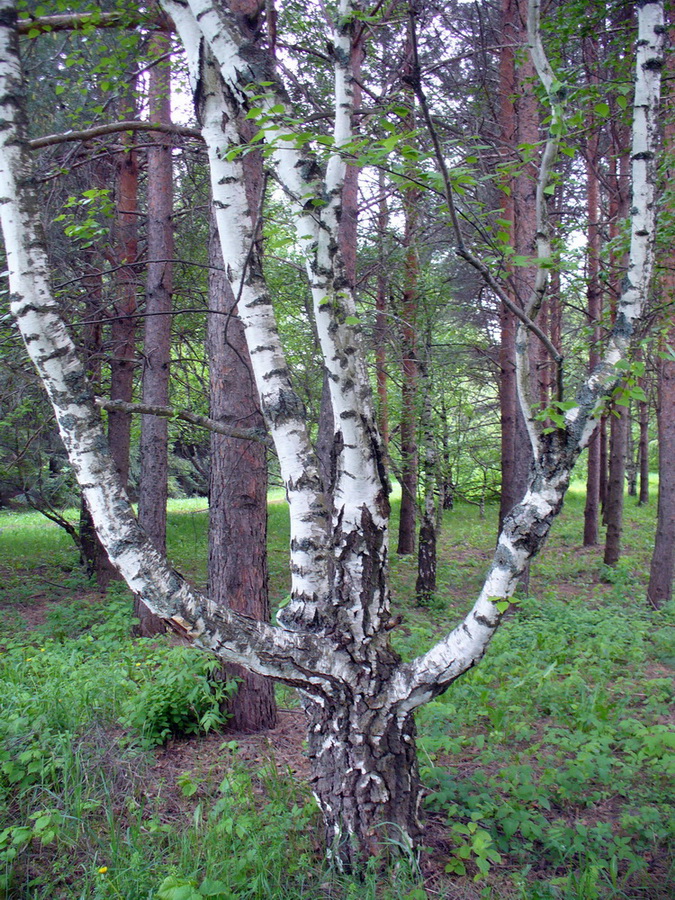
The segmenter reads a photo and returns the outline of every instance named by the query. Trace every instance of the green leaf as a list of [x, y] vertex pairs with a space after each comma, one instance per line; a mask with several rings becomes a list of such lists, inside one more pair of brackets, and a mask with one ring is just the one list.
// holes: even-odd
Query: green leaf
[[156, 895], [159, 900], [201, 900], [202, 896], [191, 883], [174, 875], [167, 877], [162, 883], [159, 888]]
[[496, 603], [494, 603], [499, 613], [502, 614], [509, 608], [510, 604], [509, 600], [503, 600]]
[[199, 887], [199, 892], [202, 896], [211, 897], [223, 897], [228, 898], [232, 896], [231, 892], [228, 887], [224, 882], [207, 878], [204, 879]]
[[603, 117], [607, 117], [610, 112], [610, 106], [606, 102], [602, 102], [595, 105], [594, 109], [597, 115]]

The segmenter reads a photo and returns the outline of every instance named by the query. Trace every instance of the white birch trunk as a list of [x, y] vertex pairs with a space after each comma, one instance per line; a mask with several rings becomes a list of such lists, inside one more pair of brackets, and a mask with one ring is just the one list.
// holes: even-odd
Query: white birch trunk
[[[244, 326], [261, 407], [277, 451], [291, 513], [291, 548], [292, 600], [281, 615], [285, 627], [321, 630], [326, 626], [319, 610], [330, 590], [326, 508], [315, 458], [306, 430], [304, 409], [291, 384], [290, 375], [278, 333], [274, 311], [260, 268], [257, 249], [260, 210], [250, 210], [246, 194], [242, 162], [236, 151], [241, 142], [237, 127], [240, 110], [225, 93], [220, 72], [204, 42], [204, 38], [191, 9], [185, 4], [166, 0], [162, 5], [173, 18], [187, 54], [191, 81], [209, 157], [212, 191], [219, 234], [227, 272]], [[240, 68], [231, 69], [237, 59], [236, 49], [226, 44], [226, 70], [233, 79], [239, 76]], [[197, 12], [208, 25], [209, 13]], [[213, 40], [222, 50], [223, 41]]]
[[[341, 0], [338, 11], [339, 23], [331, 31], [335, 74], [335, 98], [334, 151], [329, 158], [324, 179], [320, 179], [320, 167], [307, 151], [298, 149], [282, 119], [270, 132], [277, 175], [295, 206], [298, 241], [305, 254], [317, 329], [330, 386], [336, 443], [339, 448], [333, 509], [334, 579], [330, 592], [333, 614], [356, 645], [375, 636], [389, 618], [389, 597], [386, 581], [388, 558], [388, 489], [382, 463], [382, 450], [375, 419], [365, 357], [355, 321], [356, 309], [339, 253], [338, 230], [346, 165], [340, 151], [352, 138], [353, 78], [350, 67], [352, 1]], [[230, 11], [211, 0], [192, 0], [182, 3], [166, 2], [182, 34], [198, 27], [213, 54], [230, 97], [230, 118], [262, 103], [267, 110], [288, 108], [287, 95], [268, 61], [249, 45], [245, 46]], [[207, 145], [223, 146], [223, 137], [210, 136], [203, 130]], [[261, 102], [256, 84], [266, 83], [267, 99]], [[212, 166], [223, 170], [224, 162], [211, 154]], [[214, 193], [221, 179], [212, 174]], [[229, 134], [230, 147], [236, 143], [236, 136]], [[231, 249], [222, 244], [226, 260]], [[247, 329], [249, 348], [253, 346]], [[296, 615], [291, 609], [285, 615]]]
[[38, 202], [33, 190], [30, 159], [24, 135], [25, 121], [21, 104], [23, 87], [13, 5], [9, 0], [0, 0], [0, 215], [8, 262], [12, 311], [28, 350], [53, 404], [60, 432], [98, 533], [110, 557], [131, 588], [150, 608], [201, 646], [230, 661], [248, 666], [261, 674], [290, 679], [311, 692], [323, 681], [292, 661], [299, 648], [305, 648], [314, 659], [307, 669], [328, 671], [334, 664], [332, 651], [309, 635], [296, 635], [218, 608], [184, 581], [156, 551], [138, 525], [107, 448], [107, 443], [86, 376], [51, 293], [48, 262], [40, 223]]
[[[414, 709], [440, 692], [482, 657], [501, 618], [499, 603], [510, 597], [528, 560], [538, 552], [561, 506], [574, 462], [588, 441], [606, 398], [618, 380], [616, 363], [626, 351], [649, 284], [654, 226], [654, 154], [663, 34], [662, 2], [641, 3], [633, 156], [633, 219], [629, 274], [606, 357], [578, 394], [578, 405], [566, 414], [566, 427], [537, 440], [535, 471], [525, 499], [507, 517], [483, 591], [465, 620], [426, 654], [404, 666], [390, 649], [387, 630], [387, 504], [363, 354], [352, 322], [353, 301], [342, 275], [336, 234], [344, 166], [335, 153], [321, 184], [314, 161], [294, 150], [278, 155], [280, 172], [300, 206], [299, 233], [304, 233], [323, 354], [330, 378], [336, 429], [343, 442], [332, 541], [327, 540], [327, 513], [297, 397], [293, 392], [256, 252], [257, 211], [248, 209], [240, 165], [226, 153], [241, 142], [235, 123], [249, 102], [247, 86], [262, 79], [278, 84], [266, 61], [238, 35], [231, 15], [208, 0], [163, 0], [185, 42], [212, 167], [212, 182], [225, 261], [244, 322], [262, 405], [279, 453], [294, 521], [292, 556], [294, 597], [280, 629], [219, 609], [187, 585], [152, 547], [136, 523], [104, 445], [104, 437], [85, 376], [53, 300], [21, 118], [21, 76], [11, 2], [0, 0], [0, 211], [9, 264], [12, 307], [28, 349], [49, 392], [64, 441], [99, 534], [114, 564], [149, 607], [217, 656], [300, 687], [306, 699], [315, 792], [324, 813], [328, 845], [347, 866], [382, 847], [382, 843], [414, 846], [418, 838], [420, 789], [414, 747]], [[349, 141], [350, 79], [347, 61], [349, 16], [336, 31], [336, 144]], [[311, 203], [318, 190], [327, 202], [317, 213]]]

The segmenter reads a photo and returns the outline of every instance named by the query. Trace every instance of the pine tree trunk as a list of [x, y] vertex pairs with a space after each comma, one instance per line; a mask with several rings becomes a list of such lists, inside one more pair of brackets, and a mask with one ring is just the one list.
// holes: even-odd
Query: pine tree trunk
[[[149, 405], [168, 406], [171, 345], [171, 321], [174, 243], [173, 236], [173, 182], [172, 145], [169, 135], [155, 135], [156, 145], [147, 150], [147, 239], [148, 257], [143, 356], [143, 402]], [[138, 509], [139, 522], [160, 552], [165, 552], [168, 490], [168, 420], [162, 417], [141, 416], [140, 473]], [[150, 122], [171, 125], [171, 67], [170, 60], [171, 40], [168, 32], [156, 31], [151, 38], [150, 54], [152, 58], [166, 57], [151, 67], [148, 78], [148, 101]], [[167, 631], [165, 623], [136, 598], [134, 611], [139, 620], [139, 633], [146, 636]]]
[[599, 496], [603, 525], [606, 524], [604, 519], [605, 509], [607, 501], [608, 487], [608, 452], [607, 429], [607, 414], [603, 415], [598, 431], [599, 455]]
[[[403, 288], [400, 312], [401, 322], [401, 410], [400, 414], [401, 498], [397, 551], [398, 555], [409, 555], [415, 552], [418, 481], [418, 424], [420, 419], [419, 396], [419, 362], [417, 329], [418, 323], [420, 261], [419, 256], [419, 212], [420, 190], [411, 184], [402, 188], [401, 196], [404, 219], [403, 248]], [[404, 80], [404, 88], [410, 110], [406, 118], [405, 127], [412, 131], [416, 126], [414, 92]], [[410, 35], [406, 43], [403, 66], [404, 78], [412, 72], [413, 62], [412, 45]]]
[[436, 591], [437, 556], [437, 530], [442, 520], [442, 510], [438, 516], [436, 507], [439, 472], [437, 451], [433, 423], [432, 391], [429, 375], [429, 369], [431, 353], [431, 334], [429, 330], [426, 339], [425, 363], [421, 370], [421, 385], [423, 397], [422, 434], [424, 502], [418, 539], [418, 573], [416, 583], [416, 592], [417, 604], [428, 605], [433, 601]]
[[[112, 400], [131, 401], [133, 396], [133, 388], [136, 363], [136, 264], [138, 253], [138, 166], [137, 151], [133, 148], [134, 136], [126, 133], [122, 136], [122, 141], [128, 148], [127, 152], [118, 155], [117, 186], [116, 249], [118, 270], [116, 280], [117, 296], [114, 305], [114, 315], [111, 326], [111, 377], [110, 396]], [[131, 417], [128, 412], [109, 412], [108, 421], [108, 434], [111, 452], [123, 484], [127, 487], [129, 478]], [[135, 81], [130, 87], [122, 109], [127, 119], [135, 116]]]
[[639, 494], [638, 505], [642, 506], [648, 504], [649, 500], [649, 403], [646, 401], [640, 401], [639, 408], [639, 430], [640, 434], [639, 441]]
[[[659, 478], [657, 524], [655, 544], [651, 562], [647, 598], [649, 603], [655, 608], [659, 608], [672, 599], [675, 568], [675, 360], [671, 357], [675, 343], [675, 315], [672, 304], [675, 300], [675, 253], [671, 248], [664, 262], [662, 281], [663, 293], [667, 302], [668, 329], [662, 340], [671, 352], [663, 354], [659, 362], [658, 404], [657, 409], [659, 449]], [[672, 159], [675, 152], [675, 123], [671, 116], [666, 122], [664, 140], [667, 155], [666, 183], [671, 186], [669, 197], [671, 205], [669, 212], [673, 214], [672, 205], [673, 201], [672, 188], [675, 166]], [[672, 53], [666, 55], [666, 74], [668, 78], [668, 93], [671, 111], [675, 93], [672, 80], [675, 76], [675, 59]], [[671, 9], [668, 14], [667, 21], [671, 46], [675, 36], [675, 15]]]
[[[599, 201], [599, 136], [593, 131], [588, 138], [585, 163], [586, 167], [588, 231], [587, 267], [587, 307], [589, 323], [593, 329], [589, 352], [588, 368], [591, 373], [600, 361], [600, 352], [602, 305], [602, 293], [599, 277], [600, 254]], [[592, 547], [598, 544], [600, 508], [601, 438], [597, 431], [588, 446], [586, 496], [584, 515], [583, 547]], [[597, 48], [595, 39], [589, 37], [584, 43], [584, 54], [589, 80], [597, 82]]]
[[[516, 54], [526, 41], [525, 26], [528, 14], [523, 14], [523, 0], [502, 0], [502, 31], [504, 38], [500, 56], [500, 126], [507, 159], [517, 160], [517, 147], [521, 144], [538, 145], [539, 136], [535, 97], [533, 91], [534, 73], [531, 61], [523, 55], [516, 66]], [[514, 313], [503, 304], [500, 314], [501, 330], [500, 365], [501, 472], [502, 480], [499, 520], [501, 524], [508, 513], [522, 499], [528, 483], [532, 458], [532, 450], [518, 397], [516, 370], [516, 341], [517, 321]], [[531, 161], [522, 163], [521, 171], [512, 178], [502, 198], [501, 218], [511, 223], [514, 255], [531, 257], [535, 254], [534, 243], [536, 228], [534, 218], [536, 181], [533, 177], [535, 167]], [[521, 306], [528, 300], [532, 289], [532, 272], [526, 267], [510, 267], [508, 291], [513, 302]]]
[[403, 242], [405, 250], [404, 267], [404, 289], [401, 307], [402, 324], [401, 331], [402, 370], [400, 434], [401, 454], [401, 501], [397, 551], [400, 556], [414, 553], [417, 511], [418, 458], [419, 382], [418, 340], [417, 336], [419, 263], [417, 244], [418, 236], [418, 221], [417, 204], [419, 200], [419, 190], [405, 189], [403, 201], [405, 228]]
[[[212, 433], [210, 453], [208, 590], [213, 601], [266, 623], [270, 618], [267, 559], [267, 456], [264, 444], [239, 440]], [[236, 300], [224, 270], [218, 235], [212, 222], [209, 244], [209, 290], [208, 349], [210, 380], [210, 417], [241, 427], [265, 428], [259, 408], [243, 326], [236, 313]], [[228, 703], [229, 726], [239, 731], [256, 732], [274, 727], [276, 720], [274, 685], [269, 679], [238, 666], [230, 665], [224, 668], [226, 676], [240, 680], [238, 690]], [[260, 191], [262, 178], [258, 171], [257, 185]]]
[[[659, 479], [657, 525], [655, 544], [651, 561], [649, 582], [647, 592], [648, 602], [657, 609], [671, 600], [673, 595], [673, 580], [675, 569], [675, 361], [669, 358], [660, 360], [658, 419], [659, 451]], [[672, 298], [675, 293], [675, 286], [671, 268], [667, 268], [668, 275], [664, 279], [669, 288], [668, 295]], [[675, 328], [671, 327], [668, 343], [672, 347], [675, 343]], [[671, 263], [675, 262], [671, 256]]]
[[623, 512], [624, 504], [627, 438], [628, 422], [628, 409], [624, 406], [616, 406], [611, 417], [609, 473], [607, 499], [605, 510], [607, 529], [604, 556], [604, 563], [608, 566], [615, 566], [621, 556], [621, 541], [623, 526]]
[[628, 496], [633, 497], [637, 497], [637, 477], [639, 462], [638, 454], [640, 446], [636, 447], [633, 435], [633, 425], [632, 404], [627, 411], [626, 456], [626, 477], [628, 485]]
[[[143, 403], [156, 406], [168, 406], [171, 345], [171, 320], [174, 242], [172, 217], [173, 211], [172, 145], [169, 135], [155, 135], [155, 146], [148, 148], [147, 179], [147, 235], [148, 257], [143, 360]], [[168, 419], [142, 415], [140, 445], [139, 522], [158, 549], [163, 552], [166, 546], [166, 516], [168, 469]], [[171, 125], [171, 91], [170, 38], [167, 32], [155, 31], [152, 37], [150, 51], [151, 58], [165, 57], [150, 68], [148, 90], [149, 117], [151, 122]]]
[[[621, 537], [623, 528], [624, 488], [629, 421], [627, 407], [618, 405], [613, 408], [609, 435], [607, 492], [603, 513], [603, 520], [607, 527], [604, 555], [605, 565], [614, 566], [618, 562], [621, 551]], [[612, 191], [610, 206], [610, 241], [616, 241], [620, 233], [620, 226], [628, 211], [628, 174], [629, 168], [628, 143], [625, 129], [621, 128], [620, 133], [614, 135], [615, 154], [610, 161], [610, 186]], [[613, 243], [610, 255], [610, 278], [612, 321], [616, 320], [618, 305], [622, 292], [622, 271], [626, 263], [625, 254], [616, 254]]]
[[389, 437], [389, 427], [387, 377], [387, 357], [386, 348], [388, 332], [387, 314], [388, 275], [385, 248], [385, 238], [389, 219], [384, 172], [380, 169], [379, 176], [378, 230], [377, 246], [378, 250], [378, 266], [376, 296], [375, 348], [378, 412], [378, 426], [384, 447], [388, 449]]

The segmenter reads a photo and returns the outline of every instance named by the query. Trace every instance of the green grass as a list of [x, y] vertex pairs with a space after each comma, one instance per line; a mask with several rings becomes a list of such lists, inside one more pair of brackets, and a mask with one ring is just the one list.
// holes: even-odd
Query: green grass
[[[319, 817], [308, 787], [277, 768], [272, 755], [252, 769], [228, 737], [213, 736], [220, 724], [218, 688], [209, 677], [209, 659], [168, 641], [132, 639], [129, 633], [129, 596], [118, 584], [104, 601], [79, 573], [75, 551], [66, 535], [37, 514], [0, 511], [0, 602], [5, 623], [0, 657], [0, 900], [104, 900], [196, 900], [200, 897], [315, 900], [320, 897], [419, 900], [425, 896], [485, 900], [669, 900], [675, 892], [672, 861], [674, 748], [673, 696], [675, 608], [652, 612], [643, 601], [654, 526], [654, 507], [639, 508], [627, 497], [625, 553], [615, 571], [603, 568], [600, 550], [580, 550], [584, 492], [573, 489], [542, 557], [533, 564], [530, 587], [495, 638], [483, 662], [418, 715], [420, 757], [429, 825], [420, 874], [405, 868], [385, 876], [373, 868], [361, 882], [335, 876], [322, 863]], [[404, 658], [422, 652], [468, 610], [479, 588], [495, 541], [496, 510], [461, 506], [447, 514], [440, 544], [439, 594], [431, 609], [414, 604], [415, 561], [392, 559], [392, 605], [404, 620], [392, 637]], [[204, 585], [208, 514], [204, 499], [170, 503], [169, 555], [179, 570]], [[288, 512], [278, 491], [270, 499], [270, 593], [276, 605], [288, 594]], [[190, 763], [163, 778], [151, 745], [177, 734], [171, 747], [210, 749], [216, 762], [206, 770]]]

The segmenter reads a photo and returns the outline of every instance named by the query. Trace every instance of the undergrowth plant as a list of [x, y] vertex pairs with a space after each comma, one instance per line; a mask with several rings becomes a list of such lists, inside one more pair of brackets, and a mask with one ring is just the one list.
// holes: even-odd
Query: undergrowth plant
[[[385, 877], [375, 860], [360, 882], [326, 869], [319, 849], [317, 812], [308, 787], [275, 764], [271, 753], [254, 766], [239, 756], [236, 739], [218, 739], [218, 766], [207, 772], [188, 767], [162, 781], [152, 748], [171, 737], [196, 743], [223, 725], [223, 706], [233, 686], [213, 671], [212, 660], [166, 637], [150, 640], [131, 637], [130, 597], [115, 584], [106, 600], [93, 594], [64, 546], [49, 563], [49, 544], [63, 540], [58, 529], [19, 520], [14, 554], [7, 516], [0, 516], [0, 569], [7, 575], [3, 611], [14, 611], [17, 630], [5, 629], [0, 648], [0, 900], [198, 900], [205, 897], [245, 900], [417, 900], [437, 896], [467, 900], [670, 900], [675, 893], [673, 870], [675, 740], [672, 729], [675, 604], [657, 613], [642, 603], [648, 540], [638, 537], [616, 571], [608, 574], [595, 554], [578, 552], [581, 506], [573, 495], [544, 556], [532, 569], [532, 597], [520, 597], [481, 664], [417, 716], [431, 839], [419, 864], [407, 859]], [[414, 603], [414, 566], [406, 559], [392, 559], [394, 608], [404, 618], [394, 637], [403, 656], [417, 655], [460, 612], [492, 543], [494, 511], [459, 506], [447, 516], [440, 543], [439, 598], [429, 609]], [[173, 554], [187, 573], [192, 559], [205, 559], [206, 503], [182, 501], [169, 523]], [[270, 592], [279, 604], [289, 592], [283, 565], [288, 537], [285, 508], [271, 504]], [[44, 624], [20, 628], [20, 616], [34, 596], [43, 604]], [[627, 506], [627, 515], [642, 536], [649, 512]], [[278, 695], [284, 707], [297, 703], [287, 690]]]

